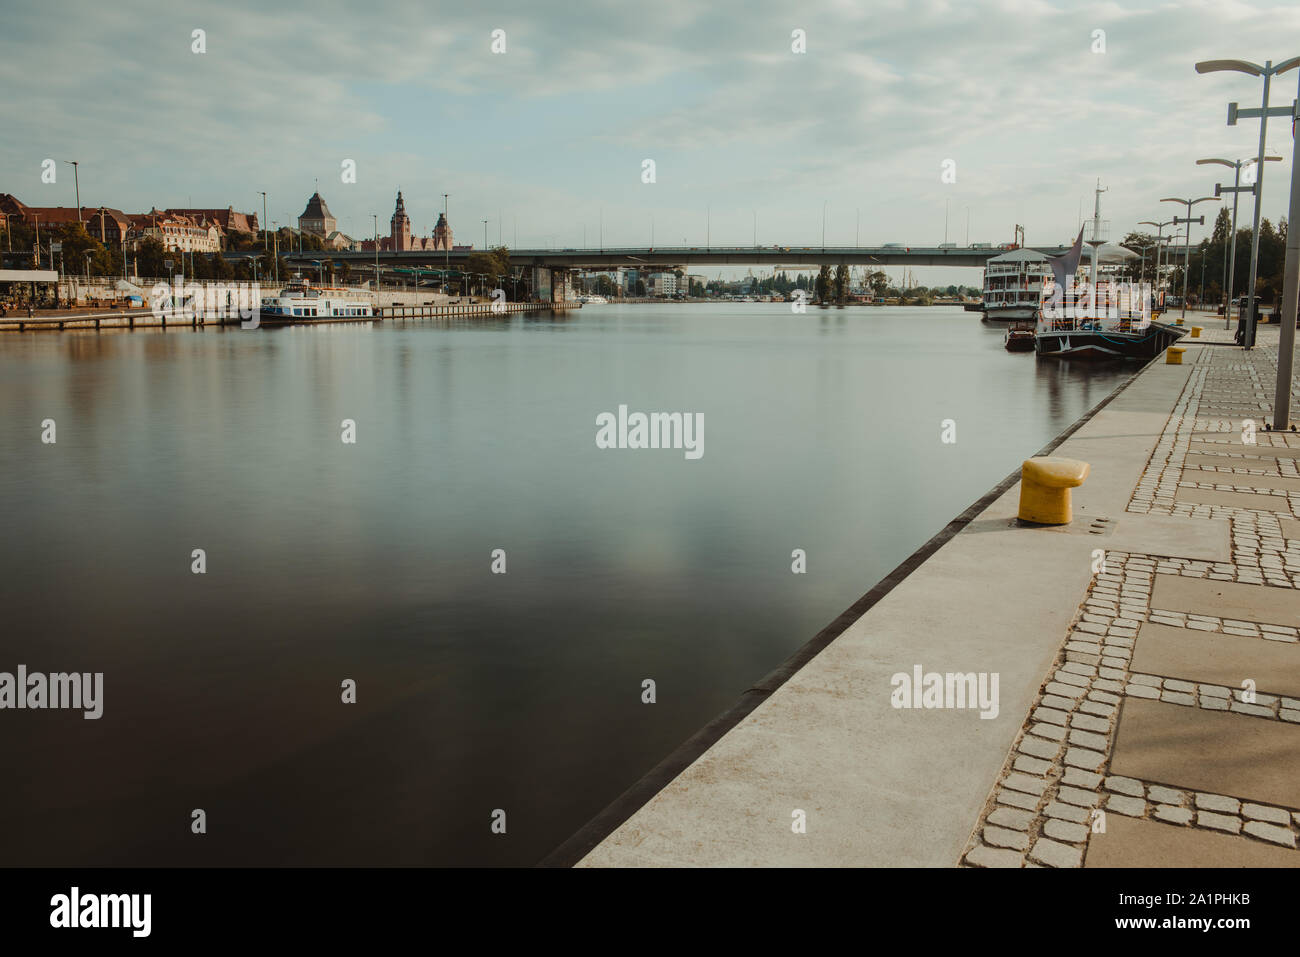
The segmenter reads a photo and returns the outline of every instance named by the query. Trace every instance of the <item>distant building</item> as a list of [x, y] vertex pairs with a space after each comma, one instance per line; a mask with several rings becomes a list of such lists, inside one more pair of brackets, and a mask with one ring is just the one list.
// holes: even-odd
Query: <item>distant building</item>
[[220, 228], [214, 223], [179, 214], [153, 209], [149, 213], [131, 216], [127, 241], [136, 250], [144, 240], [152, 238], [158, 241], [169, 251], [193, 252], [219, 252], [222, 247], [222, 234]]
[[298, 225], [300, 230], [311, 233], [322, 239], [328, 238], [331, 234], [337, 231], [337, 221], [331, 214], [325, 202], [318, 192], [314, 192], [305, 209], [298, 219]]
[[[460, 246], [454, 245], [452, 232], [444, 214], [440, 214], [431, 237], [422, 237], [415, 235], [411, 225], [411, 220], [406, 210], [403, 196], [399, 189], [396, 200], [395, 209], [390, 221], [390, 236], [379, 238], [379, 251], [420, 251], [471, 250], [472, 246]], [[375, 240], [361, 240], [359, 248], [366, 251], [375, 251]]]
[[445, 215], [440, 212], [433, 234], [433, 249], [440, 250], [448, 250], [453, 248], [453, 235]]
[[647, 284], [647, 294], [651, 296], [675, 296], [678, 290], [678, 279], [674, 272], [659, 272], [650, 275]]
[[182, 215], [198, 222], [205, 222], [217, 225], [225, 238], [232, 233], [244, 233], [256, 236], [259, 230], [258, 218], [255, 213], [246, 213], [234, 211], [232, 206], [225, 209], [184, 208], [168, 208], [165, 213]]

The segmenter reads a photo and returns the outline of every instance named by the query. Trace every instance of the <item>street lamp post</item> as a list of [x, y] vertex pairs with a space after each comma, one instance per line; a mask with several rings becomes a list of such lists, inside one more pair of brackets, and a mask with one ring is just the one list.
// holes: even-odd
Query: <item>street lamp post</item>
[[[1261, 108], [1240, 110], [1236, 101], [1229, 104], [1227, 125], [1236, 126], [1238, 118], [1260, 118], [1260, 126], [1255, 189], [1255, 203], [1252, 232], [1252, 244], [1246, 322], [1243, 339], [1243, 348], [1251, 349], [1255, 340], [1255, 312], [1260, 220], [1262, 196], [1267, 121], [1270, 116], [1295, 116], [1296, 106], [1284, 107], [1268, 107], [1271, 78], [1286, 72], [1300, 64], [1300, 57], [1294, 57], [1275, 66], [1270, 59], [1263, 66], [1247, 61], [1234, 59], [1202, 61], [1195, 64], [1195, 71], [1201, 74], [1226, 71], [1243, 73], [1264, 79]], [[1290, 379], [1294, 341], [1294, 325], [1284, 324], [1281, 346], [1286, 354], [1279, 354], [1278, 382], [1278, 395], [1282, 393], [1284, 384], [1286, 399], [1282, 405], [1289, 414]], [[1282, 380], [1285, 366], [1285, 384]]]
[[445, 265], [443, 276], [443, 290], [445, 295], [449, 295], [449, 284], [448, 280], [449, 270], [450, 241], [448, 237], [450, 233], [450, 229], [448, 211], [448, 193], [444, 193], [444, 222], [446, 225], [448, 236], [444, 236]]
[[379, 244], [377, 226], [377, 214], [371, 214], [374, 221], [374, 241], [375, 261], [374, 265], [375, 273], [375, 282], [376, 304], [378, 303], [379, 283], [380, 272], [379, 271]]
[[1186, 205], [1187, 217], [1174, 216], [1174, 224], [1182, 223], [1187, 225], [1184, 237], [1184, 252], [1183, 283], [1181, 301], [1181, 316], [1184, 321], [1186, 317], [1186, 305], [1189, 265], [1190, 239], [1190, 227], [1192, 223], [1204, 224], [1205, 220], [1204, 214], [1194, 219], [1190, 215], [1192, 206], [1201, 202], [1212, 201], [1220, 201], [1219, 197], [1213, 196], [1194, 199], [1162, 198], [1161, 202], [1169, 202]]
[[1165, 222], [1142, 221], [1138, 224], [1156, 226], [1158, 230], [1156, 246], [1156, 253], [1154, 265], [1154, 274], [1155, 292], [1158, 298], [1160, 287], [1160, 257], [1163, 240], [1163, 228], [1174, 224], [1173, 220]]
[[264, 250], [269, 250], [269, 238], [265, 229], [265, 225], [267, 224], [267, 210], [266, 203], [267, 193], [264, 191], [257, 191], [262, 195], [263, 199], [264, 213], [262, 221], [262, 231], [264, 239]]
[[79, 194], [79, 161], [63, 161], [69, 165], [73, 165], [74, 169], [74, 181], [76, 193], [76, 200], [79, 224], [82, 224], [81, 214], [81, 210]]
[[[1244, 192], [1255, 194], [1255, 179], [1245, 186], [1240, 185], [1242, 169], [1256, 163], [1258, 158], [1252, 157], [1234, 161], [1221, 158], [1205, 158], [1197, 160], [1198, 165], [1216, 164], [1235, 169], [1234, 184], [1231, 188], [1216, 183], [1216, 196], [1230, 191], [1234, 196], [1231, 232], [1231, 252], [1230, 261], [1225, 260], [1225, 329], [1230, 325], [1230, 311], [1235, 282], [1235, 259], [1237, 235], [1237, 217], [1239, 193]], [[1281, 161], [1281, 156], [1266, 156], [1265, 161]]]

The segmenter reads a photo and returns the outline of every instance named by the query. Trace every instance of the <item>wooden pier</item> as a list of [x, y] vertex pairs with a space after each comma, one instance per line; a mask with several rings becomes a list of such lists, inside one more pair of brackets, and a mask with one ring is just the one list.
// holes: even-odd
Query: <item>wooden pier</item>
[[[490, 319], [510, 315], [568, 311], [582, 307], [577, 301], [555, 302], [506, 302], [494, 304], [489, 302], [378, 306], [374, 315], [367, 317], [260, 317], [259, 327], [332, 323], [371, 323], [396, 320], [474, 318]], [[206, 319], [201, 316], [184, 317], [156, 315], [149, 309], [53, 314], [29, 316], [17, 314], [0, 317], [0, 331], [60, 331], [78, 329], [197, 328], [215, 326], [239, 326], [243, 320], [235, 316]]]

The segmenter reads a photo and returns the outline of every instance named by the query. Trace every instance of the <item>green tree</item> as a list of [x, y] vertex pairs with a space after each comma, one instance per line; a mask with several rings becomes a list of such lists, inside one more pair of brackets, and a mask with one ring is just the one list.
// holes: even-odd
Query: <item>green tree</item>
[[815, 281], [815, 292], [816, 298], [820, 301], [825, 302], [829, 299], [832, 279], [831, 274], [831, 269], [829, 265], [823, 265], [820, 268]]

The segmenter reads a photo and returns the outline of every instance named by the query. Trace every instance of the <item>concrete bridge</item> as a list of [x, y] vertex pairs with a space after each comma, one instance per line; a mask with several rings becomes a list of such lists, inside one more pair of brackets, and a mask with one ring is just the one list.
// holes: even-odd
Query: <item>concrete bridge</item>
[[[685, 246], [519, 249], [509, 251], [513, 266], [549, 267], [556, 270], [579, 269], [606, 270], [621, 267], [664, 269], [701, 265], [809, 266], [953, 266], [982, 267], [988, 259], [1014, 248], [1009, 245], [937, 246], [914, 246], [892, 244], [881, 246], [828, 247], [790, 246]], [[481, 250], [380, 252], [378, 258], [381, 268], [416, 267], [459, 269], [470, 255]], [[348, 263], [361, 270], [377, 261], [374, 251], [285, 251], [280, 254], [291, 265], [308, 268], [318, 262]], [[262, 255], [259, 251], [223, 253], [225, 259], [235, 261]], [[1068, 247], [1060, 246], [1029, 247], [1050, 256], [1062, 255]]]

